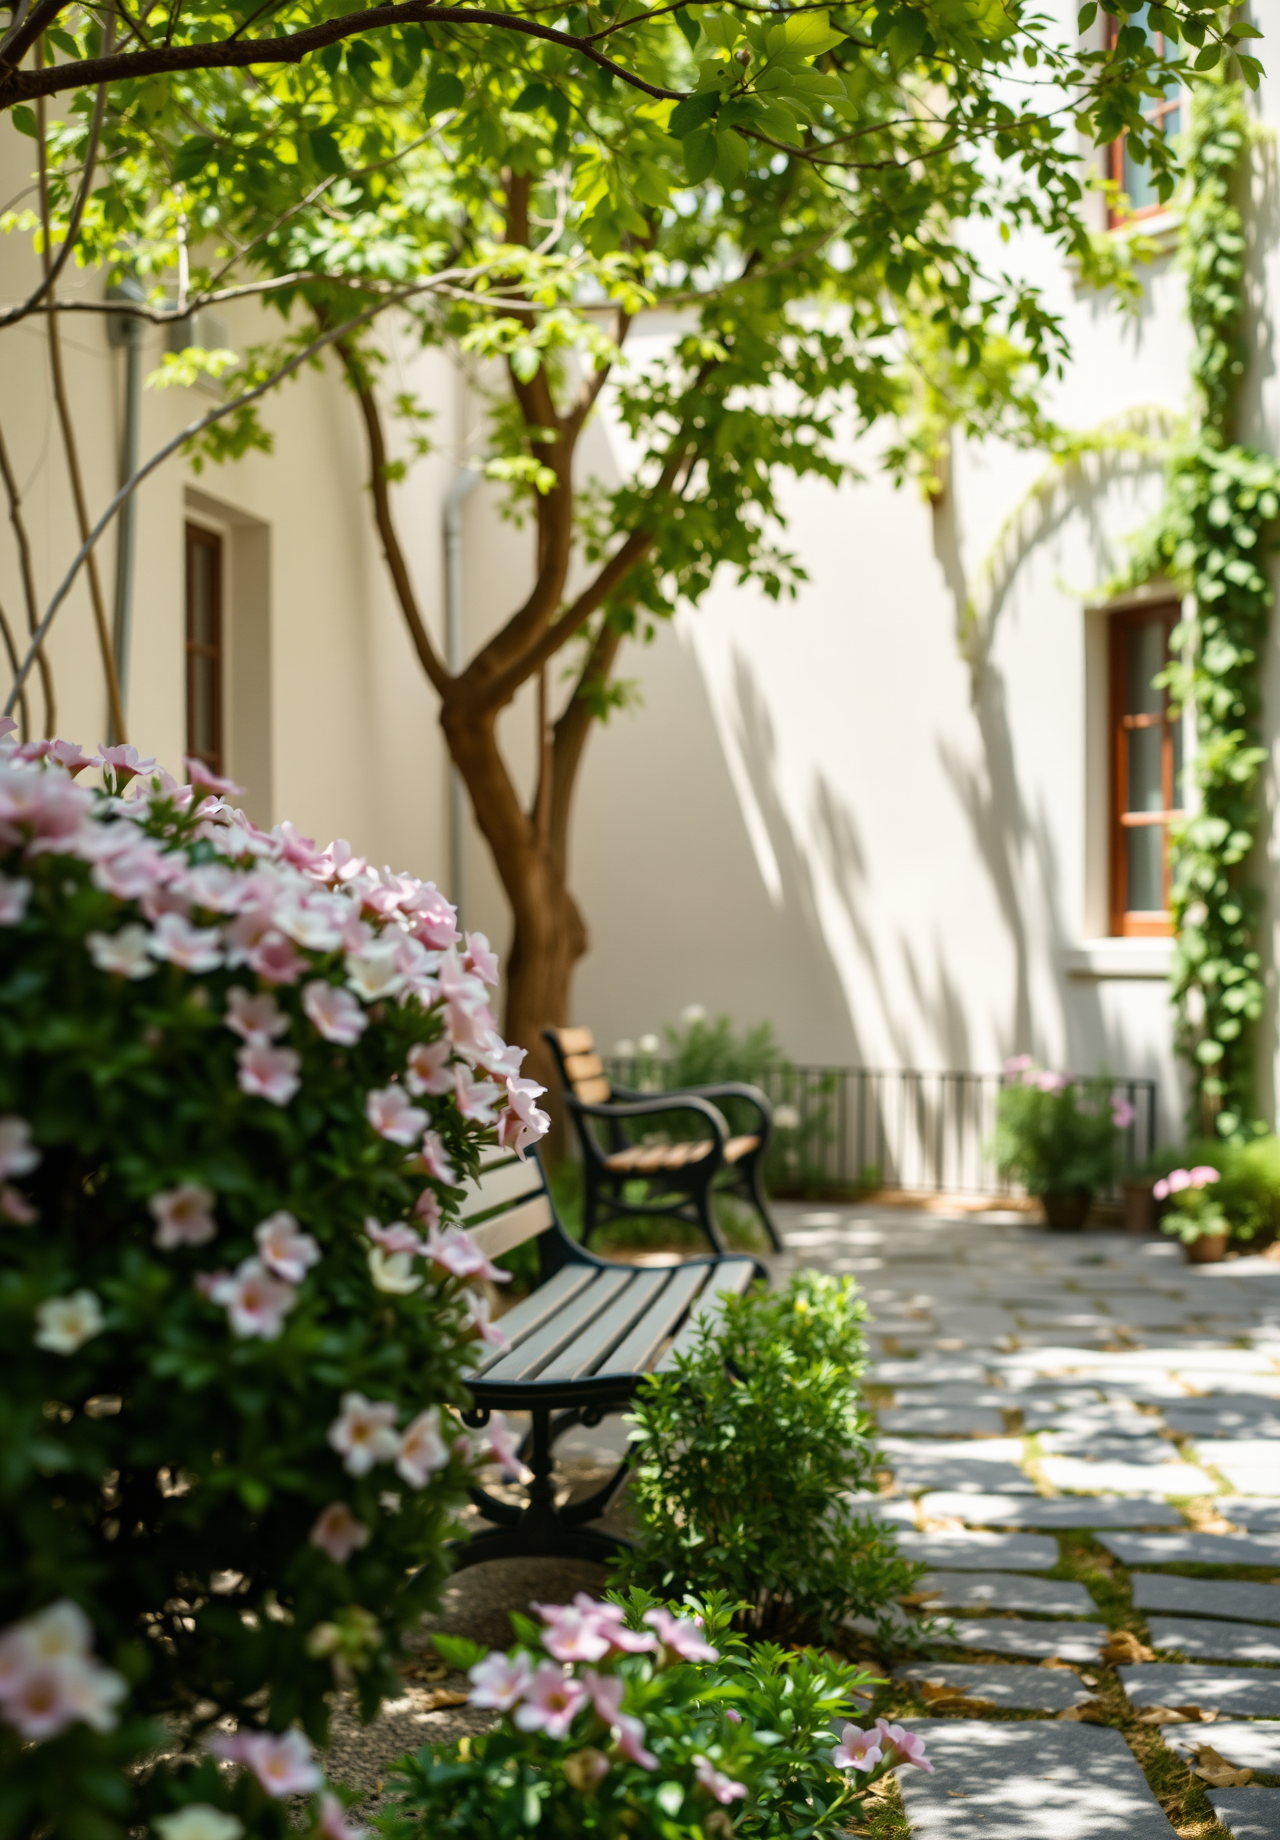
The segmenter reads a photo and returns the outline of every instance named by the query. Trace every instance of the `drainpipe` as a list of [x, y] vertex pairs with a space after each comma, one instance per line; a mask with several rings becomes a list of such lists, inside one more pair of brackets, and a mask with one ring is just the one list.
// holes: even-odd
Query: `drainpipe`
[[[113, 652], [122, 708], [126, 708], [136, 547], [137, 493], [132, 493], [119, 512], [113, 625]], [[124, 418], [118, 484], [124, 486], [138, 468], [144, 322], [133, 314], [110, 315], [107, 330], [111, 344], [123, 348], [126, 352]], [[107, 296], [141, 302], [146, 296], [138, 282], [128, 279]]]
[[[445, 611], [446, 663], [451, 675], [458, 676], [464, 665], [462, 514], [466, 502], [478, 481], [478, 473], [468, 466], [457, 475], [446, 498], [443, 517], [445, 565]], [[465, 804], [463, 780], [459, 769], [451, 761], [449, 799], [449, 865], [451, 898], [458, 911], [458, 925], [462, 926], [465, 888]]]

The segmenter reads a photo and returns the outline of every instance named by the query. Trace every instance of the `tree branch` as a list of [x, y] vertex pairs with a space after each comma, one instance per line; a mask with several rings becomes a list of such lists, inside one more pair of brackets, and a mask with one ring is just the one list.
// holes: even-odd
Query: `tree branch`
[[564, 874], [567, 870], [568, 837], [575, 780], [594, 718], [590, 703], [591, 690], [606, 684], [624, 635], [606, 619], [597, 633], [570, 700], [555, 724], [552, 746], [550, 807], [548, 823], [548, 847]]
[[[519, 16], [472, 7], [435, 5], [432, 0], [401, 0], [401, 4], [386, 4], [327, 20], [301, 31], [275, 38], [168, 46], [150, 45], [144, 51], [85, 59], [37, 70], [13, 70], [0, 84], [0, 111], [14, 104], [97, 84], [124, 81], [169, 72], [298, 63], [308, 54], [348, 38], [403, 24], [422, 22], [505, 31], [559, 45], [575, 51], [628, 86], [658, 100], [682, 100], [683, 92], [651, 84], [598, 51], [588, 37], [576, 36]], [[47, 23], [69, 0], [45, 0], [19, 36], [24, 51], [43, 28], [31, 29], [37, 14]], [[12, 63], [19, 54], [16, 40], [8, 61]]]
[[[21, 508], [21, 495], [2, 432], [0, 432], [0, 476], [3, 480], [8, 501], [10, 521], [13, 527], [18, 550], [29, 634], [35, 635], [37, 628], [37, 602], [29, 541]], [[49, 735], [53, 734], [56, 711], [51, 670], [41, 644], [38, 651], [42, 690], [46, 709], [46, 725]], [[26, 667], [21, 668], [14, 662], [14, 691], [22, 690], [32, 654], [28, 651]], [[4, 712], [10, 714], [14, 698], [12, 692]]]
[[[11, 628], [3, 606], [0, 606], [0, 635], [13, 672], [15, 676], [20, 666]], [[20, 738], [25, 743], [30, 737], [29, 713], [25, 689], [19, 698]]]

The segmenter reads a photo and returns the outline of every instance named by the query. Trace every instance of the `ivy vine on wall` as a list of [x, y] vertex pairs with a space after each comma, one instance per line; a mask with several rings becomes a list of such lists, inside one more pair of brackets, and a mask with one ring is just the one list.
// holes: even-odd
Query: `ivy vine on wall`
[[1264, 537], [1280, 511], [1280, 461], [1235, 441], [1238, 394], [1245, 370], [1245, 233], [1234, 195], [1243, 182], [1251, 129], [1239, 85], [1208, 81], [1195, 90], [1186, 147], [1187, 195], [1181, 234], [1195, 342], [1192, 369], [1196, 400], [1192, 431], [1170, 456], [1164, 505], [1125, 576], [1130, 585], [1163, 573], [1191, 597], [1191, 610], [1172, 637], [1175, 662], [1165, 674], [1173, 702], [1193, 712], [1197, 744], [1188, 769], [1194, 810], [1172, 830], [1174, 953], [1172, 996], [1177, 1012], [1177, 1046], [1191, 1072], [1190, 1129], [1234, 1138], [1255, 1129], [1252, 1026], [1261, 1015], [1265, 996], [1258, 942], [1262, 894], [1248, 874], [1262, 819], [1261, 773], [1268, 756], [1261, 732], [1261, 677], [1273, 593], [1263, 565]]

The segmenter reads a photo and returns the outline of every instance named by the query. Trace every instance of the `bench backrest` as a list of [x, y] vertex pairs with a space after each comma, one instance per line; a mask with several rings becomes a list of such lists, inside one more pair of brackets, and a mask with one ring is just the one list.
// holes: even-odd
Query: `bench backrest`
[[559, 1227], [541, 1166], [535, 1152], [522, 1161], [509, 1151], [494, 1148], [484, 1152], [479, 1176], [467, 1182], [460, 1210], [462, 1222], [488, 1257], [495, 1258], [532, 1239]]
[[592, 1031], [585, 1027], [566, 1027], [546, 1032], [554, 1039], [565, 1080], [576, 1098], [586, 1104], [606, 1104], [613, 1096], [602, 1058], [596, 1053]]

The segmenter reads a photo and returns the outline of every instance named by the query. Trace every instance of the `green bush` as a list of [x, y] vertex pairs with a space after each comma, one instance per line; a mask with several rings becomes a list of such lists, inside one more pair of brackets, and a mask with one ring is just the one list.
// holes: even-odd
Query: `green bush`
[[440, 1637], [436, 1643], [452, 1665], [471, 1668], [474, 1704], [501, 1713], [497, 1728], [447, 1746], [427, 1747], [398, 1766], [395, 1811], [381, 1823], [389, 1840], [518, 1840], [535, 1832], [547, 1840], [729, 1840], [794, 1835], [797, 1840], [833, 1840], [865, 1816], [864, 1789], [904, 1761], [932, 1770], [920, 1741], [882, 1721], [868, 1733], [846, 1725], [837, 1746], [833, 1729], [852, 1707], [851, 1690], [871, 1683], [867, 1673], [822, 1655], [767, 1645], [750, 1648], [730, 1627], [730, 1610], [718, 1596], [673, 1608], [635, 1589], [627, 1597], [598, 1604], [580, 1593], [573, 1606], [541, 1606], [544, 1627], [513, 1616], [519, 1645], [507, 1654]]
[[1113, 1091], [1113, 1082], [1105, 1076], [1075, 1081], [1062, 1074], [1034, 1069], [1026, 1056], [1007, 1065], [1006, 1078], [998, 1097], [994, 1153], [1001, 1176], [1021, 1182], [1031, 1195], [1105, 1191], [1115, 1178], [1122, 1132], [1132, 1120], [1131, 1107]]
[[[322, 853], [286, 825], [265, 835], [216, 794], [232, 789], [191, 765], [209, 798], [160, 774], [138, 779], [134, 749], [108, 750], [103, 791], [76, 782], [88, 760], [62, 742], [51, 753], [0, 746], [0, 1834], [106, 1840], [192, 1798], [180, 1779], [126, 1771], [126, 1761], [160, 1741], [159, 1715], [194, 1735], [230, 1713], [249, 1769], [239, 1799], [319, 1783], [307, 1738], [323, 1741], [332, 1687], [350, 1685], [367, 1717], [398, 1683], [394, 1657], [449, 1570], [442, 1543], [470, 1476], [470, 1445], [446, 1409], [467, 1402], [463, 1377], [487, 1312], [467, 1286], [486, 1263], [464, 1233], [442, 1225], [494, 1124], [513, 1142], [535, 1091], [513, 1074], [484, 999], [496, 971], [482, 938], [457, 943], [453, 911], [432, 886], [370, 871], [341, 846]], [[206, 1769], [194, 1799], [208, 1799], [225, 1777]]]
[[1154, 1192], [1155, 1200], [1169, 1203], [1160, 1225], [1163, 1233], [1177, 1237], [1186, 1245], [1203, 1238], [1211, 1238], [1228, 1232], [1228, 1222], [1219, 1194], [1220, 1176], [1218, 1169], [1208, 1165], [1199, 1165], [1189, 1169], [1178, 1168], [1156, 1182]]
[[834, 1640], [849, 1616], [877, 1614], [911, 1586], [918, 1570], [899, 1558], [891, 1531], [860, 1514], [854, 1492], [871, 1488], [875, 1457], [872, 1424], [858, 1402], [857, 1381], [863, 1367], [862, 1306], [853, 1281], [803, 1272], [778, 1296], [759, 1291], [725, 1301], [724, 1312], [673, 1371], [645, 1380], [632, 1413], [638, 1453], [629, 1497], [638, 1520], [637, 1546], [619, 1562], [622, 1578], [669, 1596], [722, 1592], [741, 1606], [740, 1625], [755, 1638]]
[[1203, 1160], [1219, 1168], [1222, 1175], [1216, 1194], [1235, 1239], [1257, 1246], [1269, 1244], [1280, 1235], [1280, 1138], [1270, 1135], [1249, 1140], [1224, 1143], [1220, 1140], [1207, 1150]]

